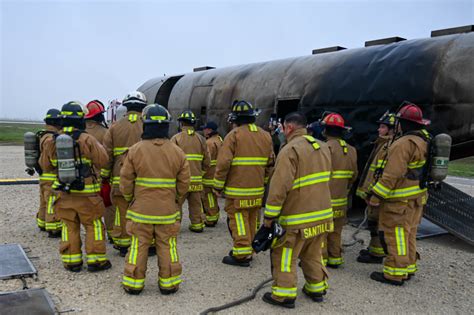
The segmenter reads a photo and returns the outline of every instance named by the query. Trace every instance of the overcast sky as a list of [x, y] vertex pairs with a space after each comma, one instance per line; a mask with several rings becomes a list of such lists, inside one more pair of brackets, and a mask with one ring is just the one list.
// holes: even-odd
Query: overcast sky
[[42, 119], [48, 108], [58, 107], [70, 100], [78, 100], [85, 103], [97, 97], [105, 103], [114, 98], [122, 98], [127, 92], [134, 90], [147, 80], [158, 76], [190, 72], [194, 67], [208, 65], [221, 67], [311, 54], [312, 49], [337, 45], [349, 48], [362, 47], [366, 40], [395, 36], [400, 36], [408, 39], [430, 37], [430, 30], [474, 24], [474, 0], [411, 1], [238, 1], [45, 1], [1, 0], [0, 46], [1, 91], [0, 118]]

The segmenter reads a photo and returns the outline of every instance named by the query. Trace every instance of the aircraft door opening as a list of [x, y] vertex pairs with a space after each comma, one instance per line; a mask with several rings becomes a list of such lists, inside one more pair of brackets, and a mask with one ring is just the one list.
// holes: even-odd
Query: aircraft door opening
[[155, 103], [159, 104], [167, 108], [168, 108], [168, 103], [172, 90], [175, 85], [183, 76], [183, 75], [179, 76], [174, 76], [169, 78], [163, 83], [159, 89], [155, 99]]
[[286, 99], [278, 99], [277, 102], [276, 112], [277, 114], [277, 118], [283, 120], [286, 115], [290, 113], [298, 110], [300, 102], [300, 98], [290, 98]]

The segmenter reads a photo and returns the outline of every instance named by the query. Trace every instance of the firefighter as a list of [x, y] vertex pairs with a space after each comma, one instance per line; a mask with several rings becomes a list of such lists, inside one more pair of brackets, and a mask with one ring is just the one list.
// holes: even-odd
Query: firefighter
[[219, 196], [222, 192], [226, 195], [225, 210], [228, 216], [227, 220], [233, 241], [233, 247], [228, 256], [224, 257], [222, 261], [225, 264], [249, 267], [253, 252], [251, 244], [257, 230], [257, 217], [262, 206], [262, 200], [268, 176], [273, 165], [274, 161], [271, 135], [255, 125], [256, 117], [258, 112], [248, 101], [235, 101], [232, 107], [232, 111], [229, 115], [228, 121], [233, 124], [233, 128], [226, 136], [218, 156], [216, 169], [214, 177], [214, 189]]
[[191, 223], [189, 227], [190, 231], [197, 233], [202, 233], [204, 228], [203, 215], [203, 209], [201, 197], [203, 189], [203, 175], [208, 171], [210, 164], [210, 159], [205, 138], [195, 132], [194, 127], [196, 120], [195, 114], [191, 110], [187, 110], [180, 114], [178, 119], [181, 131], [170, 139], [170, 140], [183, 150], [189, 163], [191, 175], [191, 179], [188, 192], [182, 196], [179, 202], [180, 213], [182, 216], [182, 207], [186, 199], [188, 203], [189, 216]]
[[[54, 205], [59, 218], [63, 221], [62, 232], [62, 238], [59, 249], [64, 267], [69, 271], [78, 272], [82, 269], [83, 260], [81, 247], [80, 226], [84, 226], [86, 235], [85, 246], [88, 270], [92, 272], [109, 269], [111, 264], [106, 255], [106, 248], [104, 234], [104, 227], [101, 220], [105, 209], [101, 198], [98, 194], [100, 188], [98, 176], [94, 171], [106, 165], [108, 158], [104, 148], [91, 136], [84, 132], [84, 113], [81, 106], [78, 102], [70, 102], [62, 106], [61, 113], [61, 123], [62, 129], [60, 133], [68, 135], [67, 139], [71, 139], [69, 150], [72, 156], [68, 156], [69, 160], [62, 161], [56, 153], [56, 148], [60, 146], [60, 136], [53, 141], [49, 142], [50, 146], [45, 149], [45, 154], [41, 155], [40, 166], [45, 169], [58, 168], [58, 177], [54, 182], [52, 188], [58, 191], [58, 197]], [[63, 181], [64, 167], [71, 167], [70, 158], [74, 161], [73, 168], [74, 180], [69, 184]]]
[[322, 123], [324, 127], [323, 134], [329, 147], [331, 154], [332, 167], [330, 184], [331, 196], [331, 202], [334, 213], [334, 232], [327, 234], [327, 239], [324, 243], [323, 250], [323, 256], [325, 264], [332, 268], [338, 268], [343, 262], [341, 243], [343, 226], [346, 224], [346, 214], [348, 206], [348, 196], [358, 174], [357, 165], [357, 153], [355, 148], [342, 139], [344, 133], [347, 129], [343, 118], [340, 114], [334, 113], [329, 113], [323, 119]]
[[109, 162], [105, 168], [101, 171], [102, 178], [107, 182], [111, 177], [112, 187], [112, 201], [115, 211], [113, 230], [111, 234], [114, 243], [114, 247], [119, 251], [121, 256], [125, 256], [130, 245], [131, 239], [126, 230], [126, 212], [131, 198], [122, 194], [119, 188], [120, 178], [120, 171], [123, 161], [124, 155], [129, 147], [140, 141], [143, 129], [141, 117], [141, 113], [147, 102], [144, 94], [138, 91], [135, 91], [128, 94], [124, 99], [122, 104], [127, 108], [127, 114], [110, 127], [104, 137], [104, 145], [109, 157]]
[[416, 261], [418, 255], [416, 251], [416, 237], [417, 227], [421, 220], [423, 208], [427, 201], [427, 190], [425, 186], [420, 187], [422, 175], [425, 171], [425, 166], [428, 153], [428, 144], [430, 140], [430, 136], [424, 127], [430, 124], [428, 120], [423, 119], [423, 113], [417, 105], [409, 103], [403, 106], [396, 114], [396, 119], [403, 135], [394, 141], [389, 148], [385, 166], [382, 175], [369, 191], [369, 206], [379, 208], [379, 233], [386, 256], [384, 263], [383, 272], [374, 272], [369, 276], [376, 281], [393, 285], [401, 285], [412, 277], [417, 270]]
[[217, 131], [218, 127], [215, 122], [210, 121], [203, 127], [203, 131], [206, 138], [206, 142], [210, 158], [210, 166], [209, 168], [203, 177], [204, 192], [203, 197], [203, 203], [206, 219], [204, 223], [207, 227], [214, 227], [217, 223], [220, 212], [216, 194], [212, 191], [215, 168], [217, 161], [218, 153], [222, 145], [223, 141]]
[[[37, 217], [38, 226], [48, 232], [48, 237], [53, 238], [60, 237], [61, 233], [62, 225], [54, 210], [54, 204], [57, 196], [51, 187], [57, 176], [56, 170], [52, 167], [41, 169], [41, 173], [39, 177], [40, 183], [40, 208]], [[46, 125], [44, 131], [42, 131], [38, 134], [39, 138], [40, 155], [44, 152], [48, 142], [53, 141], [53, 137], [60, 130], [60, 116], [59, 118], [60, 111], [56, 109], [49, 109], [44, 120]]]
[[[108, 127], [105, 121], [104, 112], [105, 114], [105, 108], [102, 102], [98, 100], [93, 100], [86, 105], [87, 110], [85, 115], [86, 123], [86, 132], [93, 136], [97, 139], [99, 143], [103, 144], [105, 135]], [[104, 201], [106, 208], [104, 216], [104, 220], [106, 231], [110, 241], [113, 243], [111, 232], [112, 234], [115, 213], [114, 208], [111, 204], [110, 197], [110, 190], [111, 190], [109, 182], [106, 180], [102, 180], [101, 191], [101, 195]]]
[[321, 258], [321, 246], [325, 235], [333, 230], [333, 215], [329, 183], [331, 174], [331, 153], [327, 144], [308, 135], [306, 129], [306, 117], [299, 113], [290, 113], [285, 117], [283, 129], [287, 142], [278, 155], [270, 184], [268, 198], [265, 206], [264, 225], [269, 228], [273, 221], [277, 221], [287, 232], [273, 245], [271, 253], [271, 261], [273, 281], [272, 292], [264, 293], [263, 300], [268, 303], [288, 308], [294, 308], [297, 294], [297, 260], [299, 259], [306, 282], [302, 291], [315, 302], [322, 302], [328, 286], [327, 281], [327, 272]]
[[[356, 194], [361, 198], [367, 201], [367, 194], [372, 185], [381, 173], [385, 165], [388, 148], [395, 134], [395, 114], [387, 112], [376, 122], [379, 124], [378, 133], [378, 138], [373, 142], [374, 147], [370, 155], [357, 189]], [[357, 261], [363, 263], [382, 263], [383, 259], [385, 255], [380, 240], [378, 233], [378, 208], [367, 205], [368, 217], [368, 228], [370, 232], [371, 239], [368, 248], [360, 251]]]
[[165, 295], [175, 293], [181, 282], [181, 266], [177, 249], [177, 237], [180, 225], [178, 221], [179, 212], [176, 205], [177, 200], [188, 192], [190, 181], [190, 168], [185, 154], [181, 149], [168, 139], [169, 124], [171, 120], [170, 114], [162, 105], [154, 104], [146, 107], [143, 112], [143, 131], [142, 140], [131, 147], [125, 157], [123, 166], [120, 173], [120, 188], [124, 196], [129, 196], [134, 199], [127, 213], [127, 217], [130, 221], [127, 228], [133, 239], [125, 260], [125, 266], [122, 284], [126, 292], [130, 294], [138, 294], [143, 290], [144, 286], [148, 255], [148, 249], [153, 239], [157, 240], [155, 244], [158, 257], [158, 280], [160, 292]]

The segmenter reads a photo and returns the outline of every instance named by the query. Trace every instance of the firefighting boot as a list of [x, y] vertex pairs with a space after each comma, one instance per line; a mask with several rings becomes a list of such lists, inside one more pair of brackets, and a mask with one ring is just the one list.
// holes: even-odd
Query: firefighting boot
[[326, 293], [326, 291], [320, 292], [311, 292], [307, 291], [303, 286], [303, 293], [310, 298], [315, 302], [319, 302], [317, 303], [323, 302], [324, 298], [323, 297]]
[[379, 282], [397, 286], [399, 286], [403, 285], [403, 281], [398, 281], [392, 280], [385, 278], [383, 273], [381, 272], [372, 272], [370, 276], [371, 279]]
[[106, 261], [101, 263], [93, 264], [89, 264], [88, 267], [88, 271], [91, 272], [96, 272], [106, 270], [111, 268], [112, 266], [111, 262], [108, 260]]
[[143, 290], [138, 290], [134, 289], [124, 286], [123, 285], [124, 290], [127, 294], [134, 295], [139, 295], [142, 291]]
[[269, 292], [268, 292], [264, 294], [262, 298], [263, 301], [269, 304], [278, 306], [286, 308], [295, 308], [295, 299], [286, 299], [282, 302], [275, 300], [272, 298], [272, 294]]
[[160, 293], [163, 295], [170, 295], [176, 293], [178, 290], [178, 288], [171, 289], [167, 290], [169, 289], [163, 289], [160, 287], [159, 286]]
[[371, 252], [369, 252], [369, 248], [365, 248], [367, 249], [363, 249], [359, 251], [359, 255], [367, 255]]
[[81, 262], [80, 264], [74, 265], [64, 265], [65, 269], [72, 272], [76, 272], [76, 273], [81, 271], [82, 269], [83, 264]]
[[381, 264], [383, 261], [383, 257], [374, 256], [370, 254], [364, 255], [360, 254], [357, 258], [357, 262], [363, 263], [374, 264]]
[[[250, 257], [244, 260], [246, 261], [251, 262], [253, 259], [252, 255], [251, 257]], [[234, 251], [230, 250], [228, 256], [233, 256], [233, 252]]]
[[248, 259], [240, 260], [236, 258], [233, 256], [225, 256], [222, 261], [222, 263], [230, 265], [238, 266], [243, 267], [250, 267], [250, 262]]
[[205, 221], [204, 223], [206, 227], [208, 227], [212, 228], [216, 226], [217, 222], [209, 222]]
[[122, 257], [125, 257], [128, 251], [128, 247], [121, 247], [114, 245], [113, 248], [119, 251], [119, 255]]

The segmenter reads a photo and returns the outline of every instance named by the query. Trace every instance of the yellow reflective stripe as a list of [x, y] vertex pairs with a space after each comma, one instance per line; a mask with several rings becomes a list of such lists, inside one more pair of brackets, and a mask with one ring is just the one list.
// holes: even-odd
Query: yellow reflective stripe
[[369, 246], [369, 252], [374, 254], [381, 255], [385, 255], [384, 249], [381, 247]]
[[282, 252], [281, 261], [281, 272], [291, 272], [291, 267], [292, 253], [293, 249], [291, 248], [284, 247]]
[[69, 240], [68, 235], [68, 229], [66, 224], [63, 224], [62, 227], [61, 239], [63, 242], [67, 242]]
[[255, 132], [259, 131], [258, 130], [258, 127], [254, 124], [249, 124], [248, 126], [250, 131]]
[[340, 265], [344, 263], [344, 261], [342, 257], [328, 257], [327, 263], [331, 264], [332, 265]]
[[191, 182], [202, 182], [202, 176], [191, 176], [190, 179]]
[[217, 164], [217, 160], [211, 160], [210, 162], [210, 166], [216, 166]]
[[62, 222], [58, 221], [56, 222], [50, 222], [46, 223], [46, 230], [49, 231], [57, 231], [61, 230], [62, 226]]
[[397, 252], [398, 256], [405, 256], [407, 253], [406, 248], [405, 235], [404, 228], [399, 226], [395, 227], [395, 234], [396, 238]]
[[114, 147], [113, 150], [113, 155], [116, 156], [124, 154], [128, 149], [128, 147]]
[[326, 280], [316, 283], [305, 282], [304, 288], [306, 289], [306, 291], [314, 293], [322, 292], [324, 291], [329, 287]]
[[115, 218], [114, 223], [116, 226], [120, 226], [120, 214], [119, 207], [117, 206], [114, 208], [116, 209], [115, 214]]
[[233, 166], [254, 166], [259, 165], [266, 166], [268, 162], [268, 157], [234, 157], [231, 164]]
[[320, 146], [317, 142], [315, 138], [309, 135], [303, 135], [304, 138], [312, 145], [315, 150], [317, 150], [321, 147]]
[[252, 247], [233, 247], [232, 251], [233, 255], [251, 255], [253, 251]]
[[48, 199], [47, 209], [47, 213], [52, 215], [53, 213], [54, 215], [54, 206], [53, 206], [55, 202], [56, 198], [57, 197], [53, 194], [51, 194]]
[[120, 178], [119, 176], [115, 176], [113, 177], [112, 178], [112, 185], [119, 185], [120, 183]]
[[175, 286], [181, 283], [182, 281], [179, 275], [177, 276], [176, 276], [168, 278], [159, 278], [159, 285], [162, 287], [166, 288]]
[[37, 223], [38, 227], [44, 228], [45, 226], [45, 221], [39, 218], [36, 218]]
[[61, 254], [61, 256], [62, 262], [67, 264], [82, 263], [82, 254]]
[[[84, 114], [84, 112], [79, 112], [65, 111], [61, 111], [60, 114], [63, 115], [68, 116], [72, 115], [76, 115], [80, 117], [82, 117]], [[66, 128], [74, 128], [72, 127], [63, 127]]]
[[214, 179], [214, 187], [218, 189], [222, 189], [224, 187], [225, 181], [219, 180], [215, 178]]
[[384, 266], [383, 271], [385, 273], [392, 276], [406, 276], [408, 273], [407, 268], [398, 268], [386, 266]]
[[95, 193], [100, 191], [100, 185], [96, 183], [92, 184], [86, 184], [83, 190], [77, 190], [71, 189], [70, 192], [73, 193]]
[[136, 289], [141, 289], [144, 287], [145, 279], [135, 279], [130, 277], [124, 276], [123, 277], [122, 283], [125, 287], [126, 286]]
[[103, 177], [109, 177], [111, 172], [111, 170], [107, 169], [101, 169], [100, 174]]
[[407, 197], [419, 194], [427, 191], [427, 189], [426, 188], [422, 189], [418, 186], [412, 186], [398, 189], [390, 190], [379, 182], [377, 182], [377, 184], [373, 186], [372, 190], [378, 195], [384, 198], [384, 199], [397, 198]]
[[345, 198], [335, 199], [331, 199], [331, 203], [332, 207], [335, 207], [344, 206], [348, 204], [348, 199], [347, 197]]
[[133, 123], [137, 121], [138, 119], [138, 114], [129, 114], [128, 119], [129, 121]]
[[57, 179], [57, 175], [53, 173], [43, 173], [39, 176], [39, 180], [42, 181], [53, 181]]
[[102, 227], [102, 223], [100, 219], [97, 219], [93, 221], [94, 229], [94, 237], [95, 241], [99, 241], [103, 240]]
[[93, 263], [103, 262], [108, 260], [106, 256], [106, 254], [86, 254], [87, 264], [95, 264]]
[[253, 196], [262, 195], [264, 192], [265, 187], [248, 188], [244, 188], [228, 187], [228, 186], [224, 188], [224, 192], [226, 195], [233, 196]]
[[134, 265], [136, 265], [137, 261], [138, 251], [138, 238], [134, 235], [132, 235], [130, 248], [129, 251], [128, 263]]
[[210, 208], [214, 208], [215, 204], [214, 201], [214, 197], [213, 193], [209, 193], [207, 194], [208, 196], [208, 200], [209, 206]]
[[186, 159], [189, 161], [202, 161], [204, 157], [202, 154], [186, 154]]
[[137, 177], [134, 183], [138, 186], [153, 188], [172, 188], [176, 187], [176, 179], [174, 178], [153, 178]]
[[[73, 131], [73, 127], [63, 127], [63, 131], [66, 132], [71, 132]], [[67, 113], [71, 113], [72, 114], [71, 112], [67, 112]], [[61, 113], [63, 113], [62, 111]], [[66, 113], [65, 111], [64, 113]]]
[[417, 161], [411, 162], [408, 164], [408, 168], [410, 169], [414, 169], [419, 168], [424, 166], [426, 162], [425, 160], [420, 160], [422, 161]]
[[57, 167], [57, 159], [51, 159], [50, 161], [52, 165], [52, 166]]
[[276, 296], [283, 297], [292, 297], [292, 298], [297, 296], [297, 289], [296, 287], [292, 287], [288, 288], [272, 286], [272, 294]]
[[377, 162], [376, 163], [372, 163], [369, 168], [370, 170], [375, 171], [375, 170], [380, 168], [384, 168], [387, 162], [387, 160], [377, 160]]
[[334, 179], [349, 179], [353, 177], [354, 173], [354, 171], [346, 170], [334, 170], [333, 172], [332, 170], [331, 177]]
[[151, 120], [158, 121], [165, 120], [168, 118], [165, 116], [149, 116], [148, 118]]
[[236, 214], [235, 212], [235, 218], [237, 227], [238, 235], [241, 236], [245, 236], [246, 234], [245, 224], [243, 218], [243, 216], [241, 212], [237, 212]]
[[302, 214], [282, 216], [279, 217], [279, 223], [283, 225], [296, 225], [313, 222], [328, 219], [333, 217], [333, 212], [332, 208], [322, 210], [310, 212]]
[[214, 182], [214, 180], [212, 179], [208, 179], [204, 178], [202, 181], [203, 184], [207, 186], [213, 186]]
[[407, 270], [408, 273], [415, 273], [418, 269], [416, 263], [414, 264], [408, 265]]
[[187, 129], [187, 134], [191, 136], [192, 135], [194, 135], [195, 131], [192, 129]]
[[298, 178], [293, 181], [293, 184], [292, 189], [295, 189], [315, 184], [329, 181], [331, 172], [327, 171], [328, 172], [322, 172], [314, 173]]
[[170, 249], [170, 254], [171, 262], [174, 263], [178, 262], [177, 245], [176, 237], [170, 237], [169, 241]]
[[138, 223], [155, 224], [172, 224], [176, 222], [177, 218], [178, 212], [175, 213], [171, 215], [166, 215], [162, 216], [156, 215], [146, 215], [135, 212], [131, 210], [128, 210], [127, 213], [126, 218]]
[[267, 203], [265, 206], [265, 211], [264, 215], [267, 217], [275, 217], [279, 215], [281, 211], [282, 207], [283, 206], [277, 206], [271, 205]]

